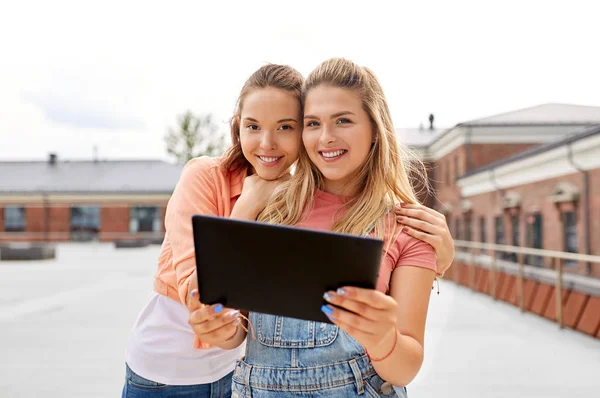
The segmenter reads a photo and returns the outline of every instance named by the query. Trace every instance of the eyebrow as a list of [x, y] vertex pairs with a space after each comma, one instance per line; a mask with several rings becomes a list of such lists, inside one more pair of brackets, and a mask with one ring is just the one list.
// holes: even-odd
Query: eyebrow
[[[343, 111], [331, 115], [330, 118], [333, 119], [342, 116], [347, 115], [351, 115], [355, 116], [355, 114], [353, 112], [349, 111]], [[318, 117], [313, 115], [306, 115], [305, 114], [304, 119], [318, 119]]]
[[[285, 118], [287, 119], [282, 119], [278, 121], [277, 122], [277, 123], [292, 122], [298, 123], [297, 120], [296, 120], [292, 118]], [[259, 123], [258, 120], [255, 119], [250, 117], [247, 117], [243, 119], [249, 121], [257, 123]]]

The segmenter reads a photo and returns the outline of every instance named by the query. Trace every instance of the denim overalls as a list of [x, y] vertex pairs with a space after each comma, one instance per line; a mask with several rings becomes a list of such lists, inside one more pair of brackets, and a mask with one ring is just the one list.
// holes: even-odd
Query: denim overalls
[[257, 313], [250, 313], [250, 320], [255, 327], [256, 340], [248, 338], [245, 360], [238, 361], [233, 377], [232, 398], [291, 397], [351, 397], [355, 396], [374, 397], [407, 397], [405, 388], [394, 387], [380, 378], [369, 360], [363, 347], [353, 338], [336, 326], [326, 323], [307, 321]]

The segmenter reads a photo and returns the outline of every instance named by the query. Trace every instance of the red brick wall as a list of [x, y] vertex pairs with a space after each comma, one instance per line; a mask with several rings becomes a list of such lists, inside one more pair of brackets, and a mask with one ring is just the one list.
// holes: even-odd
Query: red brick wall
[[[590, 202], [591, 214], [589, 215], [591, 232], [591, 254], [596, 255], [600, 255], [600, 169], [596, 169], [589, 172], [590, 190]], [[600, 269], [598, 269], [596, 274], [600, 276]], [[596, 268], [600, 268], [600, 265], [596, 265]]]
[[[100, 213], [101, 220], [100, 222], [102, 234], [109, 233], [129, 233], [130, 229], [130, 208], [127, 206], [107, 206], [101, 208]], [[115, 240], [109, 236], [101, 237], [101, 240]]]
[[540, 145], [535, 143], [526, 143], [522, 144], [471, 144], [469, 149], [470, 153], [470, 164], [469, 171], [476, 169], [500, 160], [517, 154], [531, 148]]
[[[563, 251], [564, 247], [563, 229], [561, 219], [561, 213], [555, 204], [551, 202], [550, 197], [552, 191], [559, 182], [568, 182], [578, 187], [583, 195], [583, 178], [581, 173], [575, 173], [570, 175], [510, 188], [505, 191], [515, 191], [521, 195], [521, 205], [519, 209], [514, 209], [519, 213], [520, 239], [520, 245], [526, 245], [526, 227], [525, 216], [537, 212], [542, 214], [543, 249]], [[507, 244], [512, 244], [512, 227], [509, 213], [501, 210], [501, 193], [496, 191], [468, 198], [473, 204], [473, 214], [475, 221], [473, 225], [474, 238], [479, 241], [479, 216], [485, 216], [488, 242], [495, 243], [495, 228], [494, 217], [498, 215], [504, 215], [505, 235]], [[593, 170], [594, 177], [590, 176], [591, 186], [591, 215], [584, 214], [583, 200], [579, 200], [574, 207], [578, 224], [577, 228], [579, 252], [585, 254], [585, 227], [583, 221], [585, 217], [591, 217], [591, 254], [600, 254], [600, 200], [600, 170]], [[567, 272], [586, 273], [585, 264], [582, 263], [575, 267], [568, 267]], [[593, 269], [592, 275], [600, 276], [600, 266], [596, 265]]]
[[52, 231], [54, 233], [61, 233], [68, 234], [70, 231], [71, 209], [70, 206], [58, 205], [53, 205], [49, 210], [49, 231]]
[[[436, 190], [436, 198], [433, 202], [433, 207], [439, 210], [440, 206], [440, 202], [452, 205], [453, 209], [452, 214], [447, 215], [450, 222], [452, 232], [455, 233], [454, 227], [456, 218], [463, 220], [464, 216], [461, 209], [461, 190], [455, 184], [456, 179], [464, 175], [465, 173], [492, 163], [499, 160], [522, 152], [540, 144], [527, 143], [525, 144], [476, 144], [464, 145], [454, 150], [436, 161], [434, 167], [433, 179]], [[472, 236], [480, 236], [475, 234], [475, 219], [472, 218]], [[446, 181], [446, 175], [449, 175], [449, 182]]]
[[45, 224], [46, 220], [44, 208], [38, 205], [28, 205], [25, 209], [26, 225], [25, 232], [37, 232], [35, 233], [43, 232], [47, 229]]
[[[5, 233], [3, 220], [4, 214], [2, 205], [0, 208], [0, 241], [43, 241], [47, 238], [51, 241], [67, 241], [71, 240], [70, 228], [71, 224], [71, 204], [53, 204], [48, 209], [48, 229], [46, 225], [46, 211], [41, 203], [25, 205], [26, 228], [24, 233]], [[127, 238], [142, 238], [142, 235], [129, 235], [130, 208], [128, 204], [116, 204], [100, 205], [100, 240], [105, 241]], [[164, 233], [164, 220], [166, 208], [166, 204], [159, 205], [162, 229]], [[48, 230], [50, 236], [46, 237], [46, 229]]]

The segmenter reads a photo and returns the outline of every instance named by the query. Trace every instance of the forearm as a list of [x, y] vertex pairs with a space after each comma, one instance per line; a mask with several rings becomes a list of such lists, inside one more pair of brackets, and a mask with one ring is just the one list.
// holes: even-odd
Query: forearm
[[[413, 338], [407, 335], [403, 335], [398, 332], [398, 335], [395, 347], [393, 345], [393, 340], [381, 345], [368, 354], [374, 359], [373, 365], [380, 377], [390, 383], [397, 386], [406, 386], [416, 377], [421, 367], [424, 357], [423, 347]], [[388, 357], [380, 361], [376, 360], [385, 356], [392, 351]]]

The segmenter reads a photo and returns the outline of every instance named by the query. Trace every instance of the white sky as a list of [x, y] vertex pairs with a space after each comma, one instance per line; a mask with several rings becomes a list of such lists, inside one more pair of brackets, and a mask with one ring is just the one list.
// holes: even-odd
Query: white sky
[[375, 70], [386, 92], [396, 127], [417, 127], [433, 111], [437, 126], [448, 127], [463, 121], [548, 102], [559, 102], [600, 106], [600, 3], [594, 0], [584, 1], [482, 0], [354, 1], [309, 0], [295, 1], [163, 1], [160, 7], [149, 1], [2, 1], [0, 16], [0, 159], [43, 159], [53, 150], [62, 158], [91, 158], [96, 144], [101, 158], [166, 158], [163, 137], [169, 126], [173, 126], [177, 115], [188, 109], [215, 114], [225, 132], [236, 98], [245, 79], [264, 62], [291, 64], [306, 76], [318, 63], [332, 56], [343, 56]]

